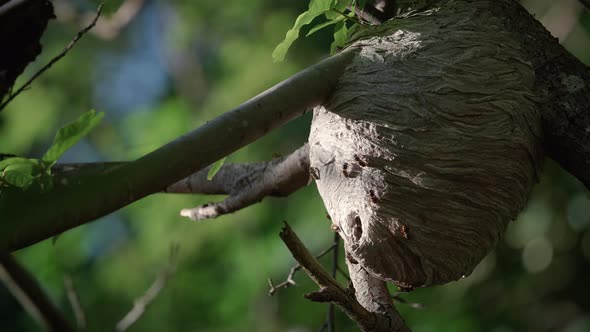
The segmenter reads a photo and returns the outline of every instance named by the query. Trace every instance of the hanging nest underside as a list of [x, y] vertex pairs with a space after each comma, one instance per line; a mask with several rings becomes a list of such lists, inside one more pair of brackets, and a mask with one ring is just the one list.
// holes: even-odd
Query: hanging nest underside
[[334, 94], [325, 105], [315, 109], [309, 142], [311, 166], [320, 193], [333, 222], [337, 225], [351, 259], [377, 277], [404, 287], [415, 287], [446, 283], [468, 275], [492, 248], [526, 203], [531, 188], [538, 178], [542, 160], [540, 143], [541, 123], [533, 91], [534, 73], [518, 45], [503, 29], [501, 19], [491, 16], [486, 9], [493, 1], [472, 1], [450, 0], [439, 9], [391, 21], [379, 26], [368, 28], [343, 52], [356, 52], [356, 56], [340, 80]]

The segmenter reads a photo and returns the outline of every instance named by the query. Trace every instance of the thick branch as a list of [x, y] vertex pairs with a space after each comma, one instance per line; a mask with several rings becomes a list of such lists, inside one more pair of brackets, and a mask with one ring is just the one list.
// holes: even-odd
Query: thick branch
[[0, 6], [0, 16], [2, 16], [20, 6], [24, 4], [30, 0], [11, 0]]
[[512, 34], [512, 37], [520, 42], [534, 68], [536, 77], [536, 85], [543, 123], [544, 135], [544, 148], [548, 156], [555, 160], [565, 169], [581, 181], [590, 190], [590, 68], [584, 64], [570, 53], [530, 14], [520, 4], [512, 0], [501, 1], [490, 1], [490, 10], [493, 15], [502, 19], [506, 31]]
[[[232, 213], [256, 203], [268, 196], [283, 197], [287, 196], [309, 183], [309, 149], [307, 143], [288, 156], [264, 162], [237, 164], [226, 163], [211, 180], [206, 179], [210, 167], [203, 169], [167, 187], [163, 192], [169, 193], [225, 195], [231, 195], [221, 202], [207, 204], [199, 207], [184, 210], [180, 213], [195, 220], [217, 217], [222, 214]], [[78, 175], [104, 173], [116, 167], [121, 167], [126, 162], [111, 162], [109, 163], [89, 163], [57, 164], [52, 169], [54, 176], [54, 182], [58, 183], [68, 178], [69, 172], [74, 172]]]
[[[315, 257], [309, 253], [301, 241], [289, 226], [285, 225], [280, 235], [281, 238], [287, 246], [295, 259], [300, 263], [308, 274], [320, 288], [320, 290], [306, 295], [306, 298], [316, 302], [331, 302], [339, 306], [350, 318], [356, 322], [361, 330], [365, 332], [384, 332], [409, 331], [400, 317], [389, 316], [389, 314], [396, 314], [392, 304], [390, 308], [373, 307], [367, 303], [359, 303], [352, 292], [343, 288], [320, 264]], [[379, 304], [386, 303], [379, 297], [381, 289], [386, 284], [371, 277], [366, 279], [366, 286], [377, 287], [374, 295]], [[357, 296], [365, 294], [357, 292]], [[359, 285], [364, 286], [360, 282]], [[391, 302], [391, 298], [387, 301]], [[366, 309], [363, 305], [367, 305]]]
[[112, 212], [150, 194], [164, 190], [167, 186], [182, 179], [263, 136], [273, 129], [302, 114], [307, 110], [320, 104], [329, 96], [337, 80], [354, 55], [350, 53], [343, 53], [325, 60], [305, 70], [197, 129], [137, 160], [110, 170], [103, 174], [78, 177], [71, 175], [76, 182], [62, 181], [50, 193], [40, 193], [30, 190], [26, 192], [4, 189], [0, 198], [0, 251], [13, 250], [27, 246], [48, 238]]
[[[273, 185], [273, 189], [267, 192], [267, 196], [287, 196], [302, 186], [306, 184], [309, 176], [309, 165], [308, 144], [304, 145], [286, 157], [282, 157], [269, 161], [239, 164], [233, 163], [225, 163], [211, 180], [206, 179], [210, 168], [209, 166], [192, 174], [187, 177], [168, 186], [161, 192], [165, 193], [188, 194], [232, 195], [254, 187]], [[80, 176], [108, 172], [115, 168], [123, 166], [129, 162], [98, 162], [94, 163], [71, 163], [57, 164], [52, 167], [55, 183], [70, 180], [76, 176]], [[271, 170], [275, 175], [276, 182], [271, 183], [265, 178]]]
[[32, 275], [27, 271], [9, 254], [0, 254], [0, 279], [11, 292], [29, 314], [42, 325], [45, 330], [50, 331], [61, 332], [76, 331], [66, 319], [41, 288]]

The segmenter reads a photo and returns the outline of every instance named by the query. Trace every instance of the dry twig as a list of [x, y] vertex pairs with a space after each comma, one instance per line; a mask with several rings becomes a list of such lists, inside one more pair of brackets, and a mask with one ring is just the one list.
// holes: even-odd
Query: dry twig
[[86, 316], [79, 299], [72, 280], [69, 276], [64, 276], [64, 286], [66, 290], [68, 300], [71, 306], [73, 311], [76, 318], [78, 329], [83, 330], [86, 328]]
[[180, 214], [195, 221], [217, 217], [221, 215], [231, 213], [261, 201], [265, 196], [286, 196], [306, 185], [309, 181], [309, 149], [307, 143], [286, 157], [276, 159], [266, 163], [244, 164], [240, 173], [232, 172], [233, 174], [226, 173], [233, 170], [229, 167], [222, 167], [210, 182], [206, 177], [207, 170], [196, 173], [168, 187], [167, 191], [178, 192], [193, 192], [195, 187], [207, 188], [216, 185], [225, 188], [229, 196], [224, 201], [206, 204], [195, 208], [181, 210]]
[[179, 246], [175, 244], [171, 248], [168, 266], [161, 272], [153, 283], [144, 294], [144, 295], [134, 301], [134, 307], [116, 324], [116, 331], [119, 332], [125, 331], [132, 325], [140, 319], [150, 305], [166, 285], [171, 276], [175, 273], [178, 256]]
[[[302, 267], [299, 263], [291, 268], [286, 280], [278, 284], [274, 284], [271, 278], [268, 278], [268, 282], [270, 287], [269, 292], [270, 296], [274, 295], [277, 291], [283, 288], [288, 288], [288, 287], [296, 285], [296, 283], [293, 278], [294, 278], [295, 273], [299, 271]], [[333, 243], [330, 247], [323, 251], [318, 255], [317, 254], [316, 259], [320, 259], [331, 251], [335, 250], [337, 248], [337, 244]]]
[[[99, 38], [105, 40], [111, 40], [117, 37], [129, 24], [137, 15], [145, 4], [145, 0], [125, 0], [118, 8], [115, 12], [108, 17], [102, 17], [100, 21], [96, 22], [95, 28], [89, 32]], [[71, 0], [58, 0], [53, 2], [56, 14], [58, 20], [64, 22], [70, 22], [84, 26], [93, 20], [93, 14], [85, 13], [78, 13], [76, 9], [72, 7]]]
[[[330, 332], [335, 332], [335, 319], [334, 304], [329, 302], [328, 306], [328, 310], [327, 317], [325, 321], [321, 327], [320, 326], [319, 332], [327, 331]], [[334, 233], [334, 238], [332, 246], [333, 246], [332, 257], [332, 267], [331, 274], [334, 279], [336, 279], [337, 273], [341, 271], [339, 271], [338, 257], [339, 242], [340, 238], [338, 233]]]
[[[354, 290], [343, 288], [320, 264], [315, 257], [310, 254], [301, 241], [289, 226], [285, 222], [285, 226], [279, 235], [291, 252], [293, 256], [302, 266], [306, 272], [320, 288], [321, 290], [304, 295], [306, 298], [315, 302], [331, 302], [339, 306], [351, 319], [355, 321], [361, 330], [365, 332], [380, 332], [409, 331], [401, 318], [392, 316], [391, 310], [387, 310], [388, 316], [377, 311], [370, 311], [361, 304], [355, 296]], [[366, 275], [368, 283], [375, 281]], [[357, 277], [361, 275], [356, 274]]]

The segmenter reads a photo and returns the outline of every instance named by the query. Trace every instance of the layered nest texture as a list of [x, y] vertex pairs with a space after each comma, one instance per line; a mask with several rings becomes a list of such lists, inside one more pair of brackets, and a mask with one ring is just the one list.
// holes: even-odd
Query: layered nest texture
[[445, 283], [468, 275], [492, 248], [526, 203], [530, 189], [537, 180], [542, 159], [541, 140], [541, 121], [533, 88], [534, 72], [519, 46], [503, 29], [501, 18], [492, 17], [487, 9], [494, 1], [447, 0], [438, 8], [396, 19], [375, 27], [365, 28], [343, 52], [355, 52], [356, 56], [340, 80], [332, 98], [323, 106], [315, 109], [309, 142], [311, 169], [328, 212], [342, 237], [351, 260], [359, 263], [374, 276], [408, 288]]

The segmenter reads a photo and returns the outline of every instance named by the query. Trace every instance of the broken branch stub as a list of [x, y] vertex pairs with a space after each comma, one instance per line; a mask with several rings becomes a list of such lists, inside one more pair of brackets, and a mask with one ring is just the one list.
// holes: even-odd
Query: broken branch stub
[[427, 286], [456, 280], [469, 274], [495, 244], [510, 221], [515, 218], [526, 202], [531, 187], [537, 181], [542, 159], [540, 143], [541, 122], [534, 90], [534, 73], [521, 48], [504, 30], [500, 21], [489, 12], [490, 1], [474, 1], [443, 1], [442, 7], [361, 30], [360, 34], [346, 49], [357, 54], [342, 76], [334, 93], [325, 105], [315, 109], [309, 142], [311, 167], [318, 172], [317, 186], [333, 222], [338, 225], [347, 250], [354, 259], [373, 275], [403, 287]]

